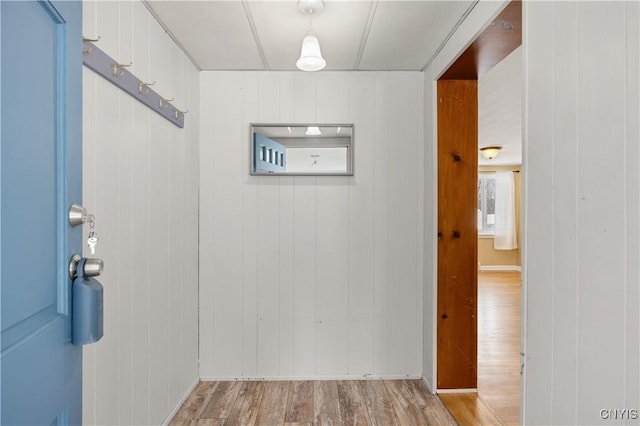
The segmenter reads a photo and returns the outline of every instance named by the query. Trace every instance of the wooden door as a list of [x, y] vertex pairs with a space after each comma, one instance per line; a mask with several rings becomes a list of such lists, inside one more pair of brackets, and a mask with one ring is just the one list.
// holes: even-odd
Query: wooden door
[[476, 222], [478, 149], [477, 136], [478, 119], [477, 80], [439, 80], [437, 85], [438, 107], [438, 263], [437, 389], [465, 389], [477, 387], [477, 226]]
[[69, 274], [69, 260], [72, 254], [81, 252], [81, 229], [69, 226], [68, 213], [70, 203], [81, 203], [81, 127], [82, 37], [81, 30], [82, 4], [78, 1], [1, 1], [0, 5], [1, 29], [1, 108], [2, 112], [0, 153], [1, 211], [1, 373], [1, 425], [54, 425], [81, 424], [82, 347], [71, 345], [71, 280]]

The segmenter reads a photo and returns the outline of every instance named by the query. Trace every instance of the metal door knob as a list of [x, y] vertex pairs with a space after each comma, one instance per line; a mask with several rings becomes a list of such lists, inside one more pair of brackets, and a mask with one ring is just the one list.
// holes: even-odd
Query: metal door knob
[[92, 228], [94, 223], [95, 218], [93, 214], [88, 214], [86, 209], [78, 204], [71, 204], [69, 211], [69, 222], [72, 227], [78, 226], [88, 222], [90, 223]]
[[82, 269], [81, 273], [82, 277], [86, 278], [93, 277], [101, 275], [103, 271], [104, 263], [102, 259], [92, 258], [82, 258], [79, 254], [75, 254], [70, 260], [69, 267], [69, 274], [71, 279], [74, 280], [78, 275], [78, 268], [81, 267]]
[[89, 277], [93, 277], [101, 275], [103, 271], [104, 264], [102, 259], [92, 258], [87, 258], [84, 263], [83, 273], [84, 277], [88, 278]]

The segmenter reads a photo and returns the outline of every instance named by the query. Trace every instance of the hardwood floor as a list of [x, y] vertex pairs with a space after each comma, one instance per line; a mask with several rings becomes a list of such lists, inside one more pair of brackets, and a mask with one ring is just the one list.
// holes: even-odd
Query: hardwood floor
[[431, 394], [420, 380], [368, 380], [364, 381], [304, 381], [200, 382], [171, 421], [169, 425], [225, 425], [259, 426], [278, 425], [376, 425], [380, 426], [403, 425], [456, 425], [455, 420], [437, 397]]
[[519, 272], [480, 272], [478, 282], [478, 395], [504, 424], [519, 424], [520, 389], [520, 346], [521, 276]]
[[520, 272], [480, 272], [478, 276], [478, 394], [441, 394], [440, 398], [461, 425], [478, 425], [495, 424], [514, 425], [519, 423], [520, 389], [520, 291]]

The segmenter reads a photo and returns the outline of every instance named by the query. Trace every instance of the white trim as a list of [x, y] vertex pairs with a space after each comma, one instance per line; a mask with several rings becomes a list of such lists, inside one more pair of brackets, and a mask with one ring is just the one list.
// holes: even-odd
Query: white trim
[[515, 265], [480, 265], [479, 268], [480, 271], [521, 271], [521, 266]]
[[422, 379], [421, 375], [415, 374], [409, 374], [385, 375], [373, 376], [368, 374], [366, 375], [335, 375], [281, 376], [244, 377], [212, 376], [202, 377], [201, 381], [311, 381], [346, 380], [401, 380], [405, 379], [410, 380], [417, 380]]
[[476, 393], [478, 392], [477, 388], [464, 388], [462, 389], [437, 389], [436, 392], [438, 394], [444, 394], [463, 393]]
[[434, 392], [434, 388], [424, 375], [422, 377], [423, 384], [424, 383], [428, 390], [431, 394], [435, 394], [437, 392]]
[[189, 396], [194, 390], [201, 380], [197, 377], [194, 382], [185, 393], [165, 419], [162, 423], [162, 426], [168, 426], [173, 418], [177, 413]]
[[[432, 213], [432, 235], [437, 235], [438, 229], [439, 212], [438, 195], [438, 187], [439, 183], [438, 178], [438, 135], [437, 131], [438, 113], [437, 78], [431, 81], [432, 87], [432, 124], [432, 142], [431, 147], [433, 155], [431, 155], [432, 163], [432, 192], [433, 196]], [[432, 260], [432, 280], [433, 284], [432, 289], [432, 371], [432, 379], [433, 383], [431, 388], [433, 393], [437, 390], [435, 385], [438, 381], [437, 355], [438, 353], [438, 257], [438, 243], [437, 238], [431, 238], [433, 259]]]

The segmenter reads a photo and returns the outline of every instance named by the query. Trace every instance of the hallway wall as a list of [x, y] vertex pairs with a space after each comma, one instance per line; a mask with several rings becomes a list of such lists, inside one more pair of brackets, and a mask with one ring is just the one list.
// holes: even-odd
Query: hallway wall
[[83, 424], [140, 425], [161, 424], [198, 378], [197, 317], [198, 134], [199, 80], [197, 71], [140, 2], [84, 1], [84, 37], [102, 37], [97, 45], [112, 57], [124, 63], [134, 62], [130, 70], [144, 81], [156, 81], [155, 90], [167, 98], [175, 97], [174, 105], [191, 111], [186, 115], [184, 129], [178, 128], [87, 68], [83, 72], [84, 95], [83, 106], [84, 206], [96, 216], [96, 230], [100, 239], [95, 257], [104, 259], [105, 269], [100, 280], [104, 286], [104, 336], [100, 342], [84, 347]]
[[[640, 403], [640, 191], [640, 4], [633, 2], [523, 2], [524, 109], [523, 170], [523, 277], [526, 306], [524, 389], [524, 424], [638, 424], [638, 418], [611, 418], [625, 409], [638, 409]], [[436, 102], [432, 82], [466, 44], [494, 15], [480, 13], [499, 6], [480, 1], [472, 13], [425, 73], [425, 165], [425, 201], [433, 198], [436, 179], [434, 163], [426, 161], [435, 154], [435, 143], [428, 129], [432, 126]], [[433, 340], [434, 307], [428, 299], [435, 286], [433, 267], [436, 246], [427, 239], [433, 234], [437, 208], [425, 206], [425, 274], [424, 359], [425, 377], [433, 383]]]
[[[201, 124], [200, 309], [200, 373], [202, 378], [387, 377], [421, 376], [422, 193], [423, 105], [422, 73], [415, 72], [201, 72]], [[249, 175], [250, 122], [355, 123], [355, 177], [258, 177]]]
[[[640, 403], [640, 234], [640, 63], [640, 5], [636, 2], [524, 2], [523, 38], [525, 45], [525, 158], [523, 188], [525, 211], [525, 275], [527, 300], [525, 418], [527, 424], [622, 424], [624, 419], [602, 418], [600, 409], [640, 409]], [[625, 424], [640, 424], [637, 416]]]

